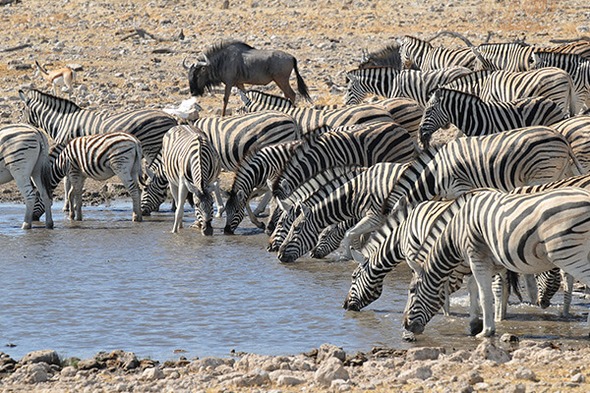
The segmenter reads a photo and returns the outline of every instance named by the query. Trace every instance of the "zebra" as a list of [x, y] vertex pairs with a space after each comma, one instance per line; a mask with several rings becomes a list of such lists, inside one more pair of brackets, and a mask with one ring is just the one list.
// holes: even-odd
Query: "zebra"
[[317, 259], [320, 259], [325, 257], [340, 247], [340, 244], [346, 233], [355, 223], [354, 218], [340, 223], [330, 225], [320, 233], [317, 243], [310, 251], [310, 257]]
[[590, 171], [590, 116], [586, 115], [578, 115], [554, 124], [551, 127], [563, 135], [569, 143], [576, 157], [586, 172]]
[[305, 142], [296, 149], [291, 159], [285, 166], [282, 172], [275, 180], [272, 185], [273, 196], [279, 199], [284, 200], [306, 179], [323, 169], [335, 166], [352, 165], [369, 166], [379, 162], [395, 162], [402, 163], [412, 161], [417, 156], [417, 145], [405, 130], [394, 123], [373, 123], [352, 131], [342, 132], [328, 132], [313, 138], [306, 138]]
[[488, 337], [495, 334], [495, 325], [492, 313], [491, 278], [494, 271], [499, 268], [506, 268], [519, 273], [539, 273], [558, 267], [590, 286], [590, 277], [588, 268], [590, 248], [590, 192], [579, 188], [564, 188], [525, 195], [506, 194], [496, 190], [481, 190], [471, 197], [450, 221], [432, 247], [421, 251], [427, 254], [424, 266], [412, 280], [404, 315], [404, 328], [416, 334], [422, 333], [426, 324], [444, 302], [446, 294], [443, 288], [449, 276], [462, 260], [468, 260], [478, 286], [483, 313], [483, 331], [477, 337]]
[[239, 91], [240, 96], [244, 104], [244, 111], [248, 112], [265, 111], [281, 111], [292, 117], [297, 123], [304, 134], [323, 126], [329, 126], [334, 128], [347, 125], [371, 123], [376, 122], [394, 122], [394, 120], [389, 112], [379, 105], [363, 104], [336, 109], [320, 109], [301, 107], [293, 107], [291, 102], [281, 97], [254, 90], [249, 90], [244, 92]]
[[356, 165], [345, 165], [332, 167], [319, 172], [307, 180], [296, 189], [284, 202], [278, 201], [280, 208], [276, 223], [270, 221], [266, 228], [269, 235], [269, 245], [267, 250], [271, 252], [277, 251], [286, 237], [293, 222], [297, 215], [297, 206], [304, 204], [311, 206], [328, 197], [336, 189], [367, 170], [367, 167]]
[[50, 154], [50, 160], [52, 161], [50, 187], [51, 193], [65, 176], [66, 204], [70, 207], [69, 212], [70, 220], [82, 221], [82, 200], [83, 188], [86, 178], [103, 181], [117, 175], [131, 196], [133, 207], [132, 220], [136, 222], [142, 221], [140, 201], [140, 183], [142, 175], [142, 160], [143, 154], [140, 141], [131, 134], [123, 132], [112, 132], [104, 134], [99, 134], [76, 137], [66, 144], [56, 144]]
[[525, 98], [508, 102], [485, 102], [478, 96], [446, 88], [439, 88], [432, 95], [425, 109], [419, 132], [420, 140], [424, 146], [428, 146], [433, 133], [440, 128], [446, 128], [452, 123], [467, 136], [475, 136], [492, 134], [507, 130], [538, 125], [550, 125], [566, 119], [567, 115], [560, 106], [551, 100], [543, 97]]
[[[126, 132], [135, 136], [141, 143], [143, 153], [149, 166], [160, 151], [163, 136], [169, 129], [178, 124], [175, 118], [161, 110], [151, 109], [132, 110], [114, 114], [106, 114], [80, 108], [77, 104], [69, 100], [51, 95], [34, 89], [21, 89], [18, 93], [25, 106], [23, 114], [26, 122], [47, 132], [54, 141], [59, 144], [65, 144], [76, 137], [113, 132]], [[40, 217], [43, 213], [44, 207], [37, 205], [35, 216]], [[162, 193], [166, 186], [160, 184], [156, 192]]]
[[50, 229], [54, 227], [51, 211], [52, 198], [50, 190], [50, 176], [49, 145], [48, 138], [44, 132], [27, 124], [18, 123], [0, 126], [0, 185], [14, 180], [25, 202], [25, 215], [21, 229], [32, 229], [33, 212], [36, 196], [35, 187], [38, 191], [43, 203], [47, 208], [45, 227]]
[[561, 45], [550, 47], [544, 47], [539, 49], [546, 52], [568, 53], [575, 54], [582, 56], [587, 59], [590, 58], [590, 41], [586, 40], [581, 40], [575, 42], [565, 43]]
[[[376, 300], [381, 295], [384, 277], [403, 260], [414, 259], [414, 263], [423, 264], [421, 260], [415, 260], [420, 247], [430, 248], [450, 219], [455, 215], [467, 198], [457, 200], [443, 201], [427, 201], [419, 203], [409, 214], [405, 220], [401, 220], [395, 215], [389, 216], [381, 227], [375, 231], [368, 243], [359, 251], [353, 250], [353, 255], [359, 264], [353, 275], [353, 280], [345, 303], [346, 309], [358, 311]], [[514, 194], [528, 194], [568, 187], [577, 187], [586, 189], [590, 192], [590, 174], [585, 174], [539, 185], [518, 187], [508, 192]], [[542, 307], [547, 307], [551, 298], [556, 291], [555, 285], [559, 286], [559, 275], [554, 272], [544, 272], [537, 278], [536, 283], [538, 289], [537, 304]], [[570, 308], [572, 284], [570, 275], [567, 279], [562, 315], [567, 317]], [[459, 272], [461, 276], [470, 273], [468, 266], [464, 265]], [[504, 313], [498, 310], [496, 315], [501, 317]]]
[[164, 169], [176, 207], [175, 218], [172, 232], [176, 233], [181, 228], [184, 209], [184, 203], [189, 192], [193, 193], [196, 197], [195, 209], [196, 223], [201, 229], [203, 235], [209, 236], [213, 234], [212, 222], [213, 212], [213, 202], [211, 194], [211, 184], [217, 180], [221, 170], [221, 165], [219, 156], [206, 135], [196, 128], [188, 125], [181, 125], [172, 128], [165, 135], [163, 139], [162, 153]]
[[[197, 119], [193, 125], [206, 134], [217, 152], [221, 161], [222, 169], [229, 172], [235, 172], [238, 168], [241, 161], [250, 149], [287, 141], [297, 140], [301, 138], [301, 133], [291, 117], [280, 112], [268, 112], [264, 113], [256, 113], [226, 117], [212, 117]], [[147, 183], [146, 191], [143, 196], [142, 210], [146, 216], [165, 200], [165, 193], [157, 193], [162, 188], [156, 185], [166, 182], [166, 177], [162, 171], [162, 165], [156, 165], [154, 172]], [[221, 215], [223, 207], [219, 191], [216, 190], [217, 214]]]
[[535, 60], [535, 68], [551, 67], [555, 67], [563, 69], [571, 76], [575, 89], [578, 94], [578, 100], [583, 109], [587, 109], [590, 104], [590, 59], [577, 54], [538, 50], [534, 52]]
[[402, 63], [406, 69], [414, 65], [420, 70], [425, 71], [457, 66], [473, 69], [475, 64], [476, 56], [470, 48], [452, 49], [441, 47], [435, 48], [427, 41], [412, 36], [406, 35], [399, 40], [400, 49], [399, 50]]
[[347, 84], [347, 90], [344, 99], [346, 105], [359, 104], [370, 93], [388, 98], [395, 97], [404, 97], [413, 99], [424, 107], [431, 93], [440, 86], [449, 83], [458, 78], [472, 73], [470, 69], [463, 67], [455, 67], [429, 71], [405, 70], [400, 71], [389, 67], [376, 67], [372, 68], [352, 70], [346, 74]]
[[287, 235], [279, 248], [277, 256], [281, 262], [292, 262], [308, 252], [317, 243], [320, 233], [330, 225], [349, 220], [355, 220], [355, 225], [347, 231], [343, 242], [347, 256], [350, 256], [349, 245], [352, 239], [356, 240], [358, 231], [366, 233], [373, 229], [378, 227], [382, 220], [381, 209], [383, 202], [392, 191], [402, 173], [406, 170], [408, 164], [390, 163], [377, 163], [361, 174], [346, 183], [310, 207], [304, 204], [299, 205], [299, 213], [293, 222]]
[[522, 71], [527, 71], [531, 69], [534, 63], [534, 58], [533, 53], [535, 49], [534, 47], [521, 41], [517, 41], [510, 43], [483, 43], [472, 49], [479, 55], [475, 61], [474, 70], [502, 70], [515, 72]]
[[249, 152], [242, 160], [234, 178], [225, 206], [226, 222], [224, 229], [224, 234], [234, 234], [235, 230], [243, 219], [246, 211], [252, 222], [260, 228], [264, 228], [264, 224], [258, 221], [249, 207], [248, 202], [255, 195], [253, 191], [259, 192], [268, 189], [267, 184], [272, 182], [286, 163], [291, 157], [295, 148], [301, 144], [301, 141], [291, 141], [269, 145], [250, 150]]
[[441, 147], [433, 158], [426, 166], [417, 179], [405, 175], [400, 178], [399, 185], [389, 196], [384, 206], [384, 214], [391, 214], [399, 210], [407, 212], [418, 203], [436, 197], [452, 199], [473, 188], [490, 187], [508, 191], [516, 187], [550, 182], [569, 176], [585, 173], [572, 151], [566, 139], [551, 128], [543, 126], [533, 126], [506, 131], [491, 135], [456, 139]]

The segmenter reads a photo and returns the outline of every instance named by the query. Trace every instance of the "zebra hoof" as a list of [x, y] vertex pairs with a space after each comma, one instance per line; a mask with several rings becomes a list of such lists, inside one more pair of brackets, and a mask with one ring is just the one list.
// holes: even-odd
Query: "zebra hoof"
[[31, 223], [24, 222], [21, 227], [24, 230], [30, 230], [32, 227]]
[[46, 222], [45, 226], [47, 230], [48, 229], [54, 229], [54, 222], [52, 221], [50, 222]]
[[470, 334], [471, 336], [475, 336], [482, 332], [483, 330], [483, 322], [482, 320], [478, 318], [478, 319], [470, 321]]

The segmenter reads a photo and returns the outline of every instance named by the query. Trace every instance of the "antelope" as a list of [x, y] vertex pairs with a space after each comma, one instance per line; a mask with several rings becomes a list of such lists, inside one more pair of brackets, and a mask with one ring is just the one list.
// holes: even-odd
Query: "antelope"
[[58, 96], [58, 91], [60, 86], [65, 86], [67, 89], [70, 99], [71, 97], [72, 87], [75, 74], [71, 67], [65, 66], [61, 68], [53, 70], [48, 71], [44, 66], [40, 65], [38, 61], [35, 60], [35, 63], [43, 78], [48, 82], [52, 84], [53, 88], [54, 95]]

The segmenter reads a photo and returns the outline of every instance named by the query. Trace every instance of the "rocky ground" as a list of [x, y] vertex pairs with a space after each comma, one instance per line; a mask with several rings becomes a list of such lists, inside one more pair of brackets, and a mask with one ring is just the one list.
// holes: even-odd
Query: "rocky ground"
[[[339, 1], [328, 0], [160, 1], [95, 1], [65, 0], [57, 2], [2, 0], [0, 4], [0, 25], [4, 37], [0, 44], [0, 125], [18, 122], [22, 108], [17, 92], [20, 87], [35, 87], [48, 92], [50, 88], [34, 70], [35, 59], [52, 69], [69, 63], [78, 67], [72, 99], [82, 107], [105, 111], [151, 107], [156, 108], [175, 107], [190, 96], [182, 59], [193, 59], [198, 53], [225, 38], [241, 39], [256, 47], [281, 49], [294, 54], [316, 104], [341, 104], [345, 86], [344, 73], [358, 64], [363, 50], [376, 51], [400, 35], [410, 34], [427, 39], [442, 29], [460, 32], [477, 45], [491, 33], [491, 41], [504, 42], [519, 38], [536, 45], [551, 45], [551, 40], [588, 36], [590, 11], [586, 0], [556, 2], [547, 0], [517, 1], [488, 0], [450, 1], [417, 0], [408, 2], [355, 0]], [[485, 341], [473, 352], [439, 348], [417, 348], [407, 351], [381, 348], [365, 354], [351, 354], [327, 345], [305, 354], [272, 357], [241, 353], [224, 359], [206, 358], [160, 363], [153, 360], [139, 360], [130, 352], [101, 353], [92, 359], [62, 359], [52, 351], [31, 354], [15, 361], [5, 354], [0, 354], [0, 392], [103, 392], [124, 391], [183, 392], [416, 391], [494, 391], [521, 392], [590, 391], [587, 381], [590, 348], [565, 348], [555, 343], [511, 342], [515, 338], [505, 337], [496, 341]], [[89, 204], [125, 195], [115, 180], [107, 185], [88, 181], [86, 199]], [[218, 93], [200, 98], [201, 116], [219, 116], [222, 96]], [[12, 183], [0, 187], [0, 202], [21, 200]], [[231, 97], [229, 108], [232, 112], [239, 106], [238, 97]], [[440, 45], [461, 45], [449, 39], [440, 39]], [[279, 94], [275, 86], [268, 86], [264, 90]]]

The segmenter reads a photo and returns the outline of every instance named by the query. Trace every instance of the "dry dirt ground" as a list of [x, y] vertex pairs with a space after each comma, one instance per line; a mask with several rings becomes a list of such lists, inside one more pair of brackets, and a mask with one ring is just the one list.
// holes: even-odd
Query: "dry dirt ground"
[[[551, 40], [588, 36], [590, 27], [590, 9], [587, 0], [553, 1], [451, 0], [447, 1], [421, 0], [407, 1], [327, 0], [161, 1], [100, 0], [22, 1], [0, 0], [0, 125], [19, 122], [22, 107], [18, 97], [18, 88], [32, 86], [49, 92], [49, 87], [34, 70], [35, 59], [50, 69], [67, 64], [79, 64], [72, 100], [85, 108], [107, 111], [152, 107], [176, 106], [189, 97], [187, 75], [181, 64], [185, 58], [192, 59], [211, 45], [228, 38], [239, 39], [259, 48], [281, 49], [295, 55], [315, 104], [340, 104], [345, 90], [344, 72], [357, 66], [363, 50], [376, 51], [405, 33], [428, 39], [441, 29], [459, 32], [478, 45], [490, 34], [492, 43], [523, 39], [534, 45], [552, 45]], [[567, 362], [545, 362], [541, 359], [532, 360], [536, 377], [521, 371], [528, 363], [511, 362], [499, 366], [482, 362], [470, 368], [449, 367], [448, 391], [498, 390], [513, 391], [590, 391], [584, 376], [589, 371], [585, 352]], [[121, 374], [122, 383], [105, 388], [99, 383], [108, 377], [93, 377], [93, 383], [72, 385], [66, 383], [58, 390], [50, 383], [35, 385], [35, 391], [126, 391], [125, 374]], [[445, 391], [445, 384], [404, 384], [398, 380], [381, 385], [380, 390]], [[216, 116], [220, 113], [222, 94], [200, 97], [201, 116]], [[462, 381], [468, 369], [479, 370], [485, 380], [506, 378], [507, 385], [479, 385], [479, 378], [469, 379], [466, 385], [453, 384], [452, 379]], [[256, 388], [260, 391], [315, 391], [321, 388], [311, 382], [292, 388], [278, 387], [273, 383]], [[12, 183], [0, 187], [0, 201], [21, 200]], [[199, 391], [195, 388], [171, 390], [156, 382], [136, 387], [135, 391]], [[0, 380], [0, 391], [32, 391], [32, 385], [4, 385]], [[103, 184], [88, 182], [88, 196], [99, 195]], [[364, 391], [357, 386], [345, 385], [322, 389]], [[201, 391], [232, 391], [224, 385], [205, 387]], [[439, 39], [436, 44], [451, 46], [462, 45], [455, 40]], [[229, 107], [232, 111], [239, 106], [238, 97], [231, 97]], [[72, 380], [84, 380], [86, 374], [72, 374]], [[275, 86], [267, 86], [266, 91], [279, 94]], [[254, 388], [246, 387], [238, 390], [251, 392]], [[393, 375], [386, 367], [383, 375]], [[521, 370], [520, 383], [515, 376]]]

